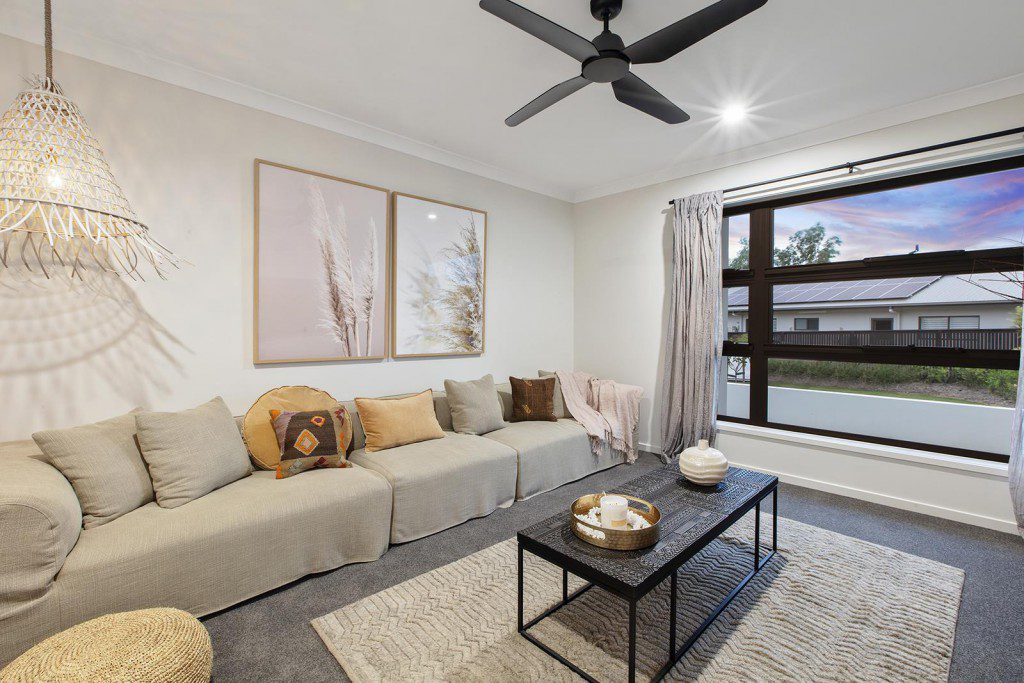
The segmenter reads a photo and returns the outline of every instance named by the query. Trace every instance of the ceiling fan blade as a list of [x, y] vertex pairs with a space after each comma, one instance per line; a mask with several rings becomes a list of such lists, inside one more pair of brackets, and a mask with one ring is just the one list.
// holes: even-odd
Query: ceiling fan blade
[[509, 0], [481, 0], [479, 4], [481, 8], [508, 22], [582, 62], [589, 58], [598, 56], [598, 51], [591, 42], [571, 31]]
[[621, 102], [670, 124], [682, 123], [690, 119], [689, 115], [640, 78], [631, 73], [611, 84], [616, 98]]
[[766, 4], [767, 0], [720, 0], [715, 3], [628, 46], [625, 51], [631, 62], [637, 64], [662, 62], [761, 7]]
[[516, 126], [540, 112], [579, 90], [591, 82], [579, 76], [558, 84], [539, 96], [507, 118], [504, 123], [511, 127]]

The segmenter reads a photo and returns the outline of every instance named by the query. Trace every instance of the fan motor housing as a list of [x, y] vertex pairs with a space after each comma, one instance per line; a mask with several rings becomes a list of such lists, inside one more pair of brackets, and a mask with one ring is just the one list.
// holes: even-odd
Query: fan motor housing
[[628, 59], [624, 55], [613, 53], [590, 58], [583, 64], [582, 71], [583, 77], [590, 81], [600, 83], [610, 83], [618, 80], [628, 74], [630, 66]]
[[621, 38], [606, 29], [592, 40], [594, 47], [599, 51], [599, 55], [588, 59], [583, 64], [582, 75], [590, 81], [600, 83], [608, 83], [613, 82], [623, 77], [629, 72], [630, 64], [628, 57], [624, 54], [625, 46]]

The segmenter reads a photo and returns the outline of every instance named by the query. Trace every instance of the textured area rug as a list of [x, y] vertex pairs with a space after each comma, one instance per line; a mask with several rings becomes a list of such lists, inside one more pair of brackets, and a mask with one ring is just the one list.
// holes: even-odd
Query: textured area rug
[[[666, 680], [725, 681], [947, 681], [964, 576], [959, 569], [780, 517], [778, 554], [749, 584], [670, 673]], [[579, 681], [573, 673], [516, 632], [516, 541], [511, 539], [342, 608], [311, 623], [353, 681]], [[627, 603], [596, 587], [532, 628], [530, 632], [601, 681], [626, 680]], [[747, 517], [680, 569], [677, 619], [681, 643], [752, 566], [753, 522]], [[638, 604], [637, 675], [648, 679], [666, 661], [668, 646], [668, 580]], [[561, 599], [561, 570], [527, 552], [525, 613], [527, 620]], [[584, 584], [570, 575], [570, 590]]]

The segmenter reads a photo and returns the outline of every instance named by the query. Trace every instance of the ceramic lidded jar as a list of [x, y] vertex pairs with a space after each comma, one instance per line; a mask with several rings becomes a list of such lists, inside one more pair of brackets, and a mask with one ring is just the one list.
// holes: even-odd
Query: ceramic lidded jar
[[710, 447], [708, 440], [701, 439], [697, 446], [684, 449], [679, 458], [679, 469], [683, 476], [691, 482], [698, 485], [711, 486], [720, 483], [725, 477], [728, 467], [728, 462], [720, 450]]

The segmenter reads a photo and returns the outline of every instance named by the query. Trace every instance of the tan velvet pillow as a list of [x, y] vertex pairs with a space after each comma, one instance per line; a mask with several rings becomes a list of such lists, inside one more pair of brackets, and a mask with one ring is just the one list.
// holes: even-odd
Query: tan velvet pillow
[[434, 409], [432, 391], [429, 389], [416, 395], [400, 398], [356, 398], [355, 402], [360, 421], [365, 433], [365, 450], [369, 453], [399, 446], [443, 437], [444, 433], [439, 424]]
[[338, 402], [326, 391], [305, 386], [283, 386], [271, 390], [260, 396], [250, 408], [244, 417], [242, 431], [245, 443], [252, 461], [259, 467], [266, 470], [276, 470], [281, 460], [281, 450], [270, 415], [270, 410], [278, 410], [282, 412], [298, 412], [318, 410], [333, 410]]

